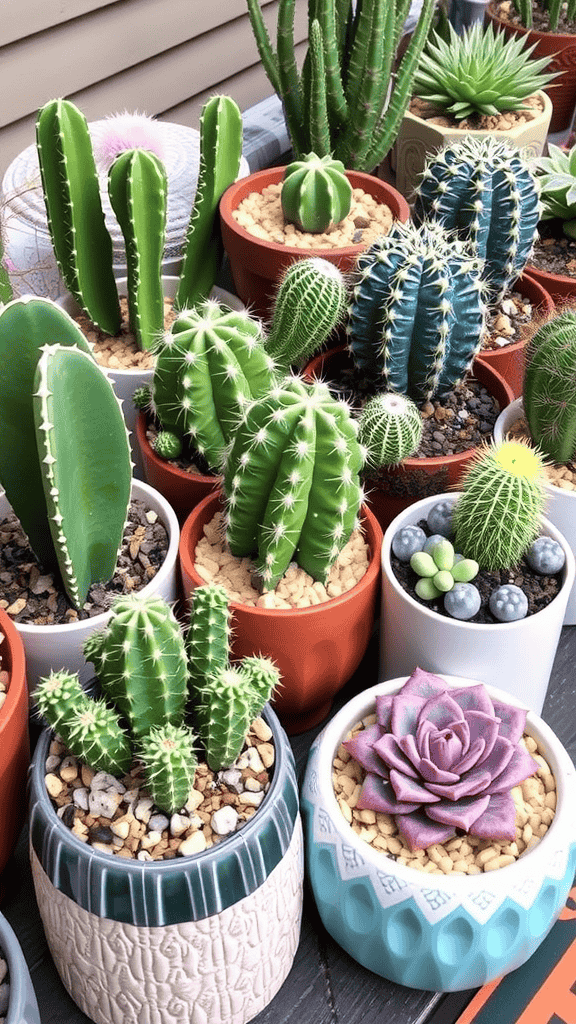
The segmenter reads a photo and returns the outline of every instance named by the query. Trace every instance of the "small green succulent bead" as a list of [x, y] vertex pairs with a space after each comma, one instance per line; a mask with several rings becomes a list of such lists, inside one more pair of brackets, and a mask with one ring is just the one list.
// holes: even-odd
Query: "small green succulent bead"
[[154, 452], [162, 458], [168, 460], [178, 458], [182, 452], [183, 448], [181, 439], [175, 434], [169, 431], [160, 431], [156, 437], [152, 445]]
[[479, 571], [479, 567], [478, 562], [473, 559], [462, 558], [457, 562], [456, 562], [450, 571], [455, 582], [469, 582], [476, 577]]
[[451, 572], [447, 570], [440, 570], [432, 579], [432, 581], [437, 590], [443, 593], [450, 591], [454, 585], [454, 578]]
[[433, 557], [425, 552], [419, 551], [413, 554], [410, 559], [410, 566], [419, 576], [433, 578], [438, 571], [438, 567]]
[[415, 594], [423, 600], [428, 601], [440, 596], [441, 592], [435, 585], [431, 577], [418, 579], [415, 588]]
[[443, 570], [450, 571], [454, 564], [454, 548], [448, 539], [444, 540], [435, 545], [431, 553], [433, 559], [439, 570]]

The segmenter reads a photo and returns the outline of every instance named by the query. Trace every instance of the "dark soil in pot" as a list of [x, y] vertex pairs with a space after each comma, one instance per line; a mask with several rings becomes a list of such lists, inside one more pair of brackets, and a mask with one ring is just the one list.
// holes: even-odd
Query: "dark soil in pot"
[[553, 219], [545, 221], [541, 221], [538, 226], [539, 237], [535, 244], [529, 263], [541, 271], [555, 275], [571, 277], [576, 281], [576, 239], [570, 239], [563, 234], [561, 219]]

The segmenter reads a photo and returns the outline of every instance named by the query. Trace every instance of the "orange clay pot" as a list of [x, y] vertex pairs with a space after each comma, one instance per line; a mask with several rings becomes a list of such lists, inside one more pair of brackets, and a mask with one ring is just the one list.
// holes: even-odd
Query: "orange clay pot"
[[0, 872], [2, 872], [13, 851], [25, 818], [26, 808], [26, 780], [30, 757], [30, 748], [28, 726], [28, 692], [26, 679], [24, 646], [20, 635], [11, 618], [0, 607], [0, 632], [5, 637], [0, 645], [1, 667], [9, 673], [7, 696], [0, 711]]
[[[257, 654], [272, 658], [281, 672], [281, 685], [272, 702], [274, 708], [287, 732], [293, 734], [312, 728], [328, 715], [335, 695], [351, 677], [360, 663], [368, 645], [377, 611], [380, 587], [380, 557], [383, 535], [377, 521], [370, 511], [362, 507], [361, 518], [370, 551], [370, 562], [364, 577], [349, 591], [322, 604], [299, 609], [261, 609], [230, 601], [232, 641], [231, 655], [233, 660]], [[180, 543], [180, 563], [183, 591], [188, 603], [191, 591], [205, 582], [196, 571], [194, 557], [196, 545], [203, 535], [203, 528], [222, 507], [221, 495], [206, 497], [190, 514], [183, 526]]]
[[529, 264], [527, 269], [531, 278], [549, 293], [552, 300], [553, 304], [561, 305], [568, 300], [573, 302], [576, 298], [576, 277], [565, 275], [554, 274], [541, 270], [533, 265]]

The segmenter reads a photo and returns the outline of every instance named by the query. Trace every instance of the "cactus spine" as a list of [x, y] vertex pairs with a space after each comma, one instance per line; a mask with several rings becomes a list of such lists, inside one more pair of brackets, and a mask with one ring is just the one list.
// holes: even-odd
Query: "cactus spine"
[[540, 205], [535, 177], [526, 161], [517, 150], [489, 135], [480, 140], [470, 136], [448, 145], [427, 160], [417, 192], [415, 206], [415, 219], [417, 223], [427, 219], [437, 221], [450, 230], [456, 230], [459, 237], [472, 243], [478, 256], [486, 262], [483, 274], [493, 300], [499, 300], [522, 272], [527, 262], [537, 233]]
[[538, 534], [545, 498], [543, 486], [542, 460], [539, 454], [526, 443], [508, 441], [498, 445], [487, 445], [480, 450], [461, 482], [461, 492], [454, 509], [455, 546], [466, 558], [475, 560], [482, 569], [508, 569], [517, 564], [528, 546]]
[[366, 460], [368, 466], [375, 468], [385, 465], [397, 465], [417, 451], [422, 435], [423, 428], [422, 417], [415, 403], [405, 396], [392, 392], [375, 394], [365, 405], [359, 419], [359, 441], [367, 451]]
[[87, 123], [82, 113], [69, 101], [59, 99], [48, 102], [39, 112], [36, 124], [37, 149], [49, 227], [58, 266], [68, 289], [93, 322], [108, 334], [115, 335], [121, 327], [120, 307], [113, 271], [113, 249], [111, 239], [105, 225], [98, 180]]
[[267, 352], [272, 356], [280, 370], [287, 370], [292, 366], [299, 366], [321, 348], [333, 330], [343, 319], [347, 303], [347, 291], [344, 277], [336, 266], [318, 256], [307, 259], [295, 261], [287, 270], [280, 284], [274, 304], [271, 326], [264, 343]]
[[544, 455], [559, 463], [571, 461], [576, 451], [576, 309], [568, 307], [544, 321], [531, 338], [527, 354], [523, 394], [523, 405], [532, 438]]
[[238, 176], [242, 149], [242, 121], [240, 111], [235, 102], [228, 96], [213, 96], [203, 107], [200, 119], [200, 163], [196, 196], [188, 228], [178, 289], [174, 306], [178, 311], [191, 306], [208, 296], [215, 282], [222, 253], [218, 216], [218, 204], [223, 193]]
[[361, 491], [358, 474], [363, 462], [363, 452], [357, 440], [357, 426], [345, 404], [334, 400], [324, 384], [306, 385], [296, 377], [286, 381], [249, 407], [235, 434], [224, 468], [224, 489], [227, 507], [227, 537], [232, 553], [242, 557], [257, 554], [256, 567], [266, 588], [273, 588], [293, 559], [315, 579], [325, 580], [331, 566], [355, 525], [361, 501]]
[[352, 188], [345, 174], [345, 168], [341, 161], [334, 160], [329, 156], [319, 157], [313, 152], [308, 154], [301, 160], [290, 163], [285, 169], [281, 191], [281, 204], [285, 218], [304, 232], [319, 233], [325, 232], [342, 221], [350, 211], [352, 195]]
[[381, 237], [358, 260], [358, 283], [354, 289], [347, 330], [353, 359], [358, 369], [372, 378], [381, 379], [382, 388], [408, 395], [417, 402], [448, 394], [469, 369], [482, 342], [486, 309], [481, 278], [482, 262], [472, 254], [469, 248], [438, 224], [423, 224], [419, 229], [411, 222], [404, 224], [396, 222], [388, 235]]
[[164, 302], [161, 276], [166, 230], [167, 192], [167, 179], [163, 163], [153, 154], [139, 148], [123, 152], [114, 162], [109, 172], [108, 189], [111, 204], [124, 236], [127, 262], [129, 319], [140, 350], [149, 350], [157, 343], [164, 330]]

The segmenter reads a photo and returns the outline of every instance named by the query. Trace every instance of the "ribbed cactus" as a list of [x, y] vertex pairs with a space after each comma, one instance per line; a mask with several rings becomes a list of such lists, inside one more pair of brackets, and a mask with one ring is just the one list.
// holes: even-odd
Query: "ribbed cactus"
[[491, 570], [508, 569], [516, 565], [539, 531], [545, 500], [541, 457], [531, 446], [518, 441], [507, 441], [497, 445], [487, 445], [479, 451], [460, 483], [461, 491], [453, 512], [455, 535], [454, 546], [468, 559], [474, 559], [480, 567]]
[[299, 367], [321, 348], [337, 325], [343, 320], [347, 303], [347, 291], [345, 279], [337, 266], [319, 257], [297, 260], [289, 266], [280, 284], [273, 306], [272, 319], [268, 335], [264, 340], [265, 349], [274, 359], [279, 370], [287, 370], [292, 366]]
[[203, 686], [198, 692], [198, 717], [200, 732], [205, 747], [207, 762], [214, 771], [232, 765], [241, 752], [250, 723], [261, 711], [278, 680], [278, 672], [270, 672], [267, 678], [269, 685], [265, 693], [254, 688], [250, 671], [246, 670], [243, 662], [238, 666], [220, 668], [205, 679]]
[[85, 117], [72, 102], [62, 99], [56, 99], [48, 103], [39, 111], [36, 124], [37, 149], [49, 227], [57, 263], [66, 285], [78, 304], [96, 325], [108, 334], [115, 335], [121, 327], [120, 305], [113, 271], [113, 245], [105, 223], [91, 141]]
[[235, 102], [229, 96], [214, 96], [207, 101], [202, 110], [200, 118], [200, 162], [196, 194], [187, 233], [178, 289], [175, 300], [175, 308], [179, 310], [194, 306], [200, 299], [207, 298], [215, 282], [223, 251], [220, 235], [218, 212], [218, 204], [223, 193], [238, 176], [242, 151], [243, 134], [241, 113]]
[[465, 375], [481, 345], [485, 319], [484, 287], [481, 278], [482, 263], [467, 246], [438, 224], [423, 224], [419, 229], [411, 222], [404, 224], [396, 222], [388, 235], [380, 237], [357, 261], [358, 282], [354, 290], [347, 328], [353, 360], [358, 369], [376, 384], [380, 379], [382, 388], [408, 395], [417, 402], [448, 394]]
[[434, 10], [434, 0], [424, 0], [416, 27], [398, 69], [393, 68], [410, 4], [408, 0], [375, 0], [371, 3], [356, 4], [349, 0], [308, 0], [308, 50], [299, 73], [295, 50], [294, 29], [295, 0], [280, 0], [278, 7], [277, 48], [273, 50], [258, 0], [247, 0], [251, 23], [262, 63], [274, 90], [282, 99], [293, 150], [298, 158], [314, 149], [320, 157], [329, 155], [341, 161], [347, 169], [373, 171], [392, 147], [411, 96], [414, 73], [426, 41]]
[[341, 222], [348, 214], [351, 208], [352, 188], [346, 175], [343, 163], [328, 156], [319, 157], [313, 152], [308, 154], [301, 160], [290, 163], [285, 169], [281, 190], [281, 203], [285, 219], [299, 228], [302, 232], [322, 233]]
[[142, 737], [137, 751], [145, 766], [147, 784], [153, 800], [158, 807], [174, 811], [184, 806], [193, 787], [197, 758], [194, 746], [194, 737], [191, 729], [184, 724], [177, 725], [167, 724], [160, 727], [153, 727]]
[[39, 561], [51, 570], [59, 569], [69, 599], [79, 609], [84, 603], [91, 584], [110, 580], [114, 573], [127, 515], [131, 484], [131, 464], [127, 432], [118, 401], [108, 379], [93, 360], [85, 337], [68, 315], [48, 300], [29, 298], [10, 302], [0, 312], [0, 419], [3, 441], [0, 447], [0, 481]]
[[357, 426], [345, 404], [334, 400], [324, 384], [307, 385], [293, 377], [272, 390], [269, 395], [252, 404], [236, 431], [224, 467], [224, 487], [227, 509], [227, 537], [232, 553], [238, 556], [255, 556], [256, 568], [266, 588], [273, 588], [293, 559], [315, 579], [325, 580], [331, 566], [355, 526], [361, 501], [361, 489], [358, 475], [363, 463], [363, 452], [357, 440]]
[[110, 169], [108, 179], [108, 191], [111, 203], [124, 237], [127, 263], [129, 321], [140, 350], [150, 350], [158, 342], [164, 332], [164, 300], [161, 276], [166, 230], [167, 202], [167, 179], [164, 165], [155, 154], [139, 149], [133, 149], [124, 152], [117, 158]]
[[535, 175], [521, 153], [516, 149], [490, 135], [480, 139], [467, 135], [460, 141], [450, 143], [427, 160], [416, 195], [414, 221], [435, 220], [450, 230], [456, 230], [460, 238], [471, 242], [478, 256], [485, 261], [483, 275], [493, 301], [501, 298], [522, 272], [527, 262], [536, 236], [541, 209]]
[[243, 312], [234, 311], [208, 300], [177, 319], [158, 354], [152, 389], [153, 409], [163, 428], [181, 437], [189, 435], [194, 445], [205, 457], [211, 467], [217, 467], [239, 417], [248, 403], [268, 392], [273, 378], [273, 361], [263, 348], [261, 324]]
[[211, 583], [197, 588], [191, 593], [190, 622], [186, 637], [186, 644], [190, 665], [190, 684], [193, 689], [201, 685], [206, 676], [226, 667], [228, 663], [230, 639], [230, 616], [227, 591], [222, 585]]
[[34, 702], [40, 714], [46, 717], [50, 716], [51, 723], [54, 730], [62, 736], [64, 742], [68, 743], [69, 731], [68, 722], [88, 698], [79, 681], [78, 674], [62, 670], [52, 672], [38, 682], [34, 690]]
[[558, 463], [564, 463], [573, 459], [576, 453], [576, 308], [567, 307], [558, 313], [554, 313], [540, 325], [531, 338], [527, 353], [523, 393], [523, 405], [532, 438], [544, 455]]
[[375, 468], [385, 465], [397, 465], [417, 451], [423, 433], [423, 423], [421, 414], [414, 402], [405, 396], [394, 392], [387, 392], [377, 394], [367, 401], [360, 414], [358, 440], [366, 450], [366, 461], [368, 466]]
[[122, 727], [119, 716], [103, 699], [95, 700], [84, 695], [84, 699], [70, 715], [66, 724], [66, 732], [63, 738], [70, 749], [95, 770], [115, 774], [123, 774], [129, 770], [132, 759], [132, 749], [129, 736]]
[[152, 443], [152, 448], [159, 457], [166, 460], [175, 459], [179, 457], [183, 449], [183, 444], [181, 438], [169, 431], [160, 431]]

